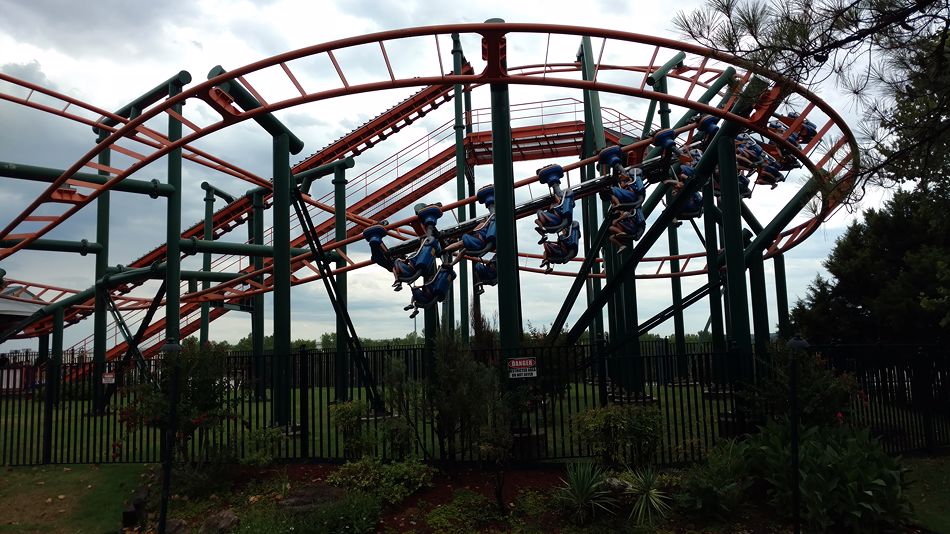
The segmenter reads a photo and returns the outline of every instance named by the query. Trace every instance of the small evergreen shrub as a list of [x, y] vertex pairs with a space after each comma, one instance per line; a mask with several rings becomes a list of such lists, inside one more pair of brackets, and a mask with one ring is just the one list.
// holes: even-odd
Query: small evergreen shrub
[[430, 467], [414, 459], [386, 464], [372, 457], [364, 457], [359, 460], [346, 463], [333, 473], [327, 477], [327, 482], [332, 485], [369, 493], [390, 504], [394, 504], [400, 502], [423, 487], [430, 485], [434, 470]]
[[575, 432], [589, 443], [593, 453], [600, 456], [605, 465], [618, 466], [632, 461], [633, 466], [642, 466], [648, 464], [653, 459], [661, 432], [661, 419], [659, 411], [652, 407], [625, 405], [612, 405], [605, 407], [595, 407], [574, 416], [572, 422]]

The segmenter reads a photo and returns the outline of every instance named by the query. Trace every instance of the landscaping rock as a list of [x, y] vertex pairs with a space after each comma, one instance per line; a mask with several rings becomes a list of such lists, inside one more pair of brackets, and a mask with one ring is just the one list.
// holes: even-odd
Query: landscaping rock
[[202, 528], [202, 532], [215, 534], [228, 532], [237, 526], [240, 522], [239, 518], [232, 509], [226, 509], [207, 518]]

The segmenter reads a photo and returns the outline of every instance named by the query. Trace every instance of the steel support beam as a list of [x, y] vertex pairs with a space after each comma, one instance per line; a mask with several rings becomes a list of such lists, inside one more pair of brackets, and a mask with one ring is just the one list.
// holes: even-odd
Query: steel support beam
[[706, 252], [707, 274], [707, 283], [712, 289], [709, 293], [709, 305], [713, 352], [722, 352], [726, 350], [725, 336], [721, 293], [719, 289], [720, 283], [720, 272], [718, 264], [719, 250], [718, 226], [715, 220], [709, 215], [715, 206], [715, 198], [711, 180], [704, 188], [704, 211], [706, 215], [704, 219], [704, 234]]
[[732, 376], [747, 384], [751, 379], [752, 355], [746, 282], [743, 239], [741, 221], [738, 173], [736, 162], [734, 132], [721, 132], [721, 138], [717, 147], [719, 159], [720, 206], [723, 218], [722, 229], [726, 261], [726, 281], [729, 298], [729, 311], [730, 323], [729, 340], [734, 353], [732, 364]]
[[780, 253], [773, 256], [773, 260], [776, 292], [776, 301], [778, 320], [779, 335], [783, 338], [789, 338], [793, 335], [789, 314], [787, 284], [784, 255]]
[[[454, 89], [454, 107], [455, 119], [454, 126], [456, 158], [456, 191], [458, 201], [467, 198], [466, 189], [466, 174], [467, 162], [465, 156], [465, 131], [463, 89], [462, 84], [455, 84]], [[468, 345], [470, 328], [469, 309], [469, 283], [468, 262], [462, 261], [459, 265], [459, 309], [461, 338], [464, 345]], [[461, 74], [464, 57], [459, 34], [453, 33], [452, 38], [453, 72], [457, 75]], [[466, 222], [466, 211], [464, 206], [460, 206], [457, 211], [457, 215], [459, 223]]]
[[[686, 349], [684, 320], [682, 305], [682, 281], [680, 277], [674, 276], [670, 278], [672, 303], [675, 307], [674, 318], [674, 334], [675, 352], [677, 356], [677, 377], [682, 378], [687, 374], [685, 358]], [[681, 52], [651, 76], [655, 77], [652, 84], [649, 77], [647, 83], [653, 86], [655, 91], [667, 94], [667, 80], [665, 76], [670, 69], [681, 63], [685, 54]], [[680, 269], [680, 261], [675, 256], [679, 256], [678, 226], [672, 223], [667, 230], [669, 255], [674, 257], [670, 259], [670, 265], [671, 273], [678, 273]], [[659, 105], [660, 120], [662, 129], [670, 128], [670, 115], [671, 111], [668, 103], [661, 101]], [[667, 190], [667, 203], [672, 202], [672, 192]]]
[[[183, 254], [191, 254], [206, 253], [240, 255], [254, 257], [274, 257], [276, 246], [263, 245], [255, 243], [252, 244], [202, 240], [193, 238], [176, 240]], [[288, 247], [289, 253], [294, 256], [310, 253], [309, 249], [296, 247]], [[342, 258], [334, 251], [330, 251], [326, 254], [332, 259]]]
[[[96, 291], [94, 300], [93, 333], [93, 371], [92, 375], [93, 403], [93, 412], [97, 414], [102, 413], [104, 409], [103, 395], [104, 391], [101, 380], [105, 367], [108, 338], [107, 333], [107, 326], [108, 316], [106, 296], [103, 292]], [[95, 279], [99, 280], [104, 277], [109, 266], [110, 212], [110, 191], [103, 191], [96, 200], [97, 217], [96, 222], [96, 241], [100, 248], [96, 255], [95, 268]], [[110, 148], [105, 148], [98, 155], [98, 163], [107, 167], [111, 165], [111, 152]], [[107, 179], [108, 173], [104, 170], [97, 173]], [[106, 133], [101, 133], [98, 139], [100, 143], [105, 137]]]
[[[509, 95], [508, 84], [492, 83], [490, 87], [492, 135], [493, 176], [496, 204], [496, 251], [498, 275], [498, 309], [501, 348], [507, 354], [513, 353], [520, 345], [522, 333], [522, 320], [518, 263], [514, 189], [514, 179]], [[505, 42], [502, 36], [501, 41], [489, 44], [487, 48], [490, 63], [500, 64], [505, 69], [504, 59], [501, 55]], [[499, 19], [490, 19], [490, 22], [504, 22]]]
[[[77, 253], [83, 256], [90, 254], [98, 254], [103, 251], [103, 247], [98, 243], [89, 241], [85, 239], [78, 241], [72, 241], [48, 239], [37, 239], [25, 246], [24, 248], [30, 250]], [[0, 248], [6, 248], [14, 246], [19, 243], [22, 239], [9, 239], [0, 241]]]
[[274, 324], [273, 385], [272, 395], [274, 410], [274, 420], [277, 425], [284, 426], [291, 424], [291, 384], [290, 380], [292, 371], [291, 322], [292, 318], [291, 307], [290, 195], [291, 184], [290, 165], [290, 137], [285, 133], [279, 133], [273, 137], [273, 239], [274, 249], [272, 278], [273, 282], [274, 305], [273, 320]]
[[[63, 174], [66, 170], [7, 162], [0, 162], [0, 177], [20, 179], [45, 183], [52, 183]], [[114, 185], [109, 191], [136, 193], [146, 195], [156, 198], [160, 196], [165, 197], [169, 196], [173, 191], [169, 185], [162, 183], [157, 180], [145, 181], [126, 178]], [[84, 173], [80, 172], [73, 174], [71, 180], [86, 182], [95, 185], [103, 185], [108, 181], [108, 177], [97, 174]]]
[[768, 307], [763, 257], [761, 251], [753, 254], [749, 262], [749, 281], [751, 292], [751, 303], [755, 356], [763, 359], [767, 353], [770, 342], [771, 335], [769, 326]]
[[[336, 315], [335, 391], [335, 401], [342, 402], [348, 400], [350, 380], [349, 371], [348, 338], [348, 329], [345, 319], [340, 313]], [[338, 166], [334, 171], [334, 177], [332, 181], [334, 188], [335, 241], [340, 242], [346, 239], [346, 183], [345, 168]], [[344, 309], [347, 305], [347, 276], [345, 272], [340, 272], [335, 276], [337, 300], [338, 304]], [[336, 267], [339, 269], [346, 265], [341, 255], [337, 255]], [[338, 250], [342, 255], [346, 253], [345, 246], [341, 246]], [[319, 240], [319, 235], [313, 237]]]
[[[264, 294], [257, 293], [252, 296], [253, 308], [251, 315], [251, 339], [254, 370], [255, 396], [257, 400], [266, 400], [266, 370], [264, 356], [264, 315], [265, 301]], [[251, 243], [260, 246], [264, 246], [264, 191], [256, 191], [251, 194], [252, 202], [252, 210], [249, 222], [249, 235]], [[252, 268], [256, 271], [263, 269], [264, 261], [262, 256], [253, 256], [251, 260]], [[261, 274], [254, 277], [254, 281], [259, 284], [263, 284], [264, 276]]]

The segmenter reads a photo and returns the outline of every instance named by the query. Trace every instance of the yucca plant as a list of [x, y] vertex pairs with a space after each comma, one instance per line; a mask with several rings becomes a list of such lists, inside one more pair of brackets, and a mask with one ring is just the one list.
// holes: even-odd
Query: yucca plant
[[652, 525], [659, 519], [665, 518], [670, 508], [668, 502], [671, 498], [662, 488], [659, 474], [651, 468], [635, 471], [629, 471], [623, 475], [622, 479], [626, 485], [625, 493], [633, 499], [633, 506], [629, 518], [633, 520], [639, 525]]
[[612, 513], [615, 503], [608, 486], [606, 472], [601, 468], [591, 463], [568, 464], [567, 471], [567, 479], [560, 479], [564, 485], [557, 490], [557, 499], [563, 503], [570, 509], [571, 515], [577, 524], [582, 525], [599, 511]]

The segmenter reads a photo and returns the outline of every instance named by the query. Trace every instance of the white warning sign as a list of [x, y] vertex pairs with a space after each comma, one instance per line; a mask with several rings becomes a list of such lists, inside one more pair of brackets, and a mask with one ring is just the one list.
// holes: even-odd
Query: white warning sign
[[530, 378], [537, 377], [537, 363], [535, 358], [509, 358], [508, 360], [509, 378]]

